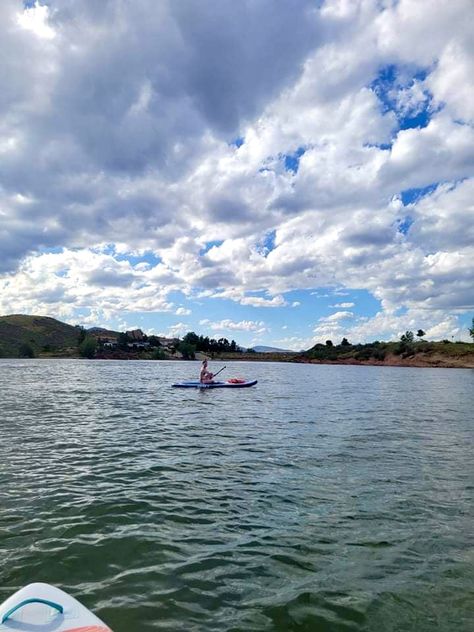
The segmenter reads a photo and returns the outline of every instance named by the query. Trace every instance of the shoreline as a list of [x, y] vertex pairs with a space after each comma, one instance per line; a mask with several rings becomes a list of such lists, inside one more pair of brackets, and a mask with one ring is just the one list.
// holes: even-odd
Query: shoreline
[[443, 358], [432, 358], [430, 362], [428, 359], [413, 358], [407, 359], [400, 359], [392, 356], [382, 361], [373, 359], [369, 360], [344, 359], [338, 360], [329, 360], [325, 361], [312, 359], [307, 359], [295, 360], [294, 363], [311, 364], [342, 365], [361, 366], [397, 367], [412, 368], [451, 368], [474, 369], [474, 358], [466, 362], [460, 359], [454, 358], [450, 360]]
[[[421, 368], [451, 368], [474, 369], [474, 352], [467, 357], [451, 356], [445, 356], [438, 354], [424, 354], [420, 353], [407, 358], [390, 354], [383, 361], [372, 358], [360, 360], [354, 358], [328, 359], [323, 360], [299, 356], [267, 353], [256, 356], [243, 355], [235, 356], [228, 354], [217, 355], [207, 359], [211, 362], [276, 362], [296, 364], [335, 365]], [[163, 361], [182, 362], [201, 362], [201, 357], [191, 360], [178, 357], [169, 357], [157, 360], [138, 354], [129, 354], [119, 357], [115, 354], [101, 354], [91, 360], [121, 361], [148, 361], [159, 362]], [[36, 360], [51, 359], [58, 359], [85, 360], [78, 354], [56, 354], [42, 354], [30, 359]], [[5, 361], [15, 359], [27, 360], [31, 358], [4, 357]]]

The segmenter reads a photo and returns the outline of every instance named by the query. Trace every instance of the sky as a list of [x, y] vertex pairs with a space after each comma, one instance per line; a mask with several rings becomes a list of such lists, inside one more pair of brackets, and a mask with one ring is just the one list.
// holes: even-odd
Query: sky
[[73, 324], [100, 325], [122, 330], [138, 327], [159, 335], [183, 335], [187, 332], [232, 339], [244, 346], [267, 345], [300, 351], [324, 340], [359, 342], [397, 339], [404, 331], [423, 329], [429, 339], [467, 340], [474, 307], [474, 5], [470, 0], [117, 0], [0, 1], [0, 314], [22, 313], [48, 315]]

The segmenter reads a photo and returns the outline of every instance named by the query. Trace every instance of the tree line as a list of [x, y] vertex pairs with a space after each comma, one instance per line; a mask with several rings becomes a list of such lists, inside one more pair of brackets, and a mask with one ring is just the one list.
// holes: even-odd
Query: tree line
[[198, 335], [194, 332], [188, 332], [178, 346], [177, 350], [186, 358], [194, 359], [196, 351], [211, 354], [225, 352], [242, 352], [242, 351], [234, 340], [229, 341], [227, 338], [212, 339], [207, 336]]

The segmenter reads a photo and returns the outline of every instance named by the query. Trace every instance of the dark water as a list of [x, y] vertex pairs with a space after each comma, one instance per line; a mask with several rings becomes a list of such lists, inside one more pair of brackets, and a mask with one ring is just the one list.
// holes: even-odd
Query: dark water
[[153, 630], [230, 631], [244, 630], [371, 631], [472, 631], [474, 610], [473, 469], [474, 371], [246, 363], [229, 365], [225, 375], [260, 379], [254, 389], [199, 391], [170, 389], [172, 381], [196, 377], [198, 363], [5, 360], [0, 361], [1, 422], [0, 515], [0, 600], [30, 581], [48, 581], [71, 592], [119, 632], [145, 632]]

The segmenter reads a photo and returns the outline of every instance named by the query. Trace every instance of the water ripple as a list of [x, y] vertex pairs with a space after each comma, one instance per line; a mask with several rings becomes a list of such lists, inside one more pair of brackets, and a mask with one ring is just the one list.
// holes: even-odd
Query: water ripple
[[176, 380], [193, 378], [198, 364], [165, 362], [0, 361], [2, 457], [0, 472], [0, 599], [30, 581], [48, 581], [72, 592], [119, 632], [174, 630], [234, 632], [252, 630], [397, 631], [470, 631], [474, 613], [470, 590], [474, 581], [473, 508], [474, 484], [472, 450], [473, 371], [229, 363], [227, 371], [258, 378], [257, 388], [241, 391], [174, 391], [169, 385]]

